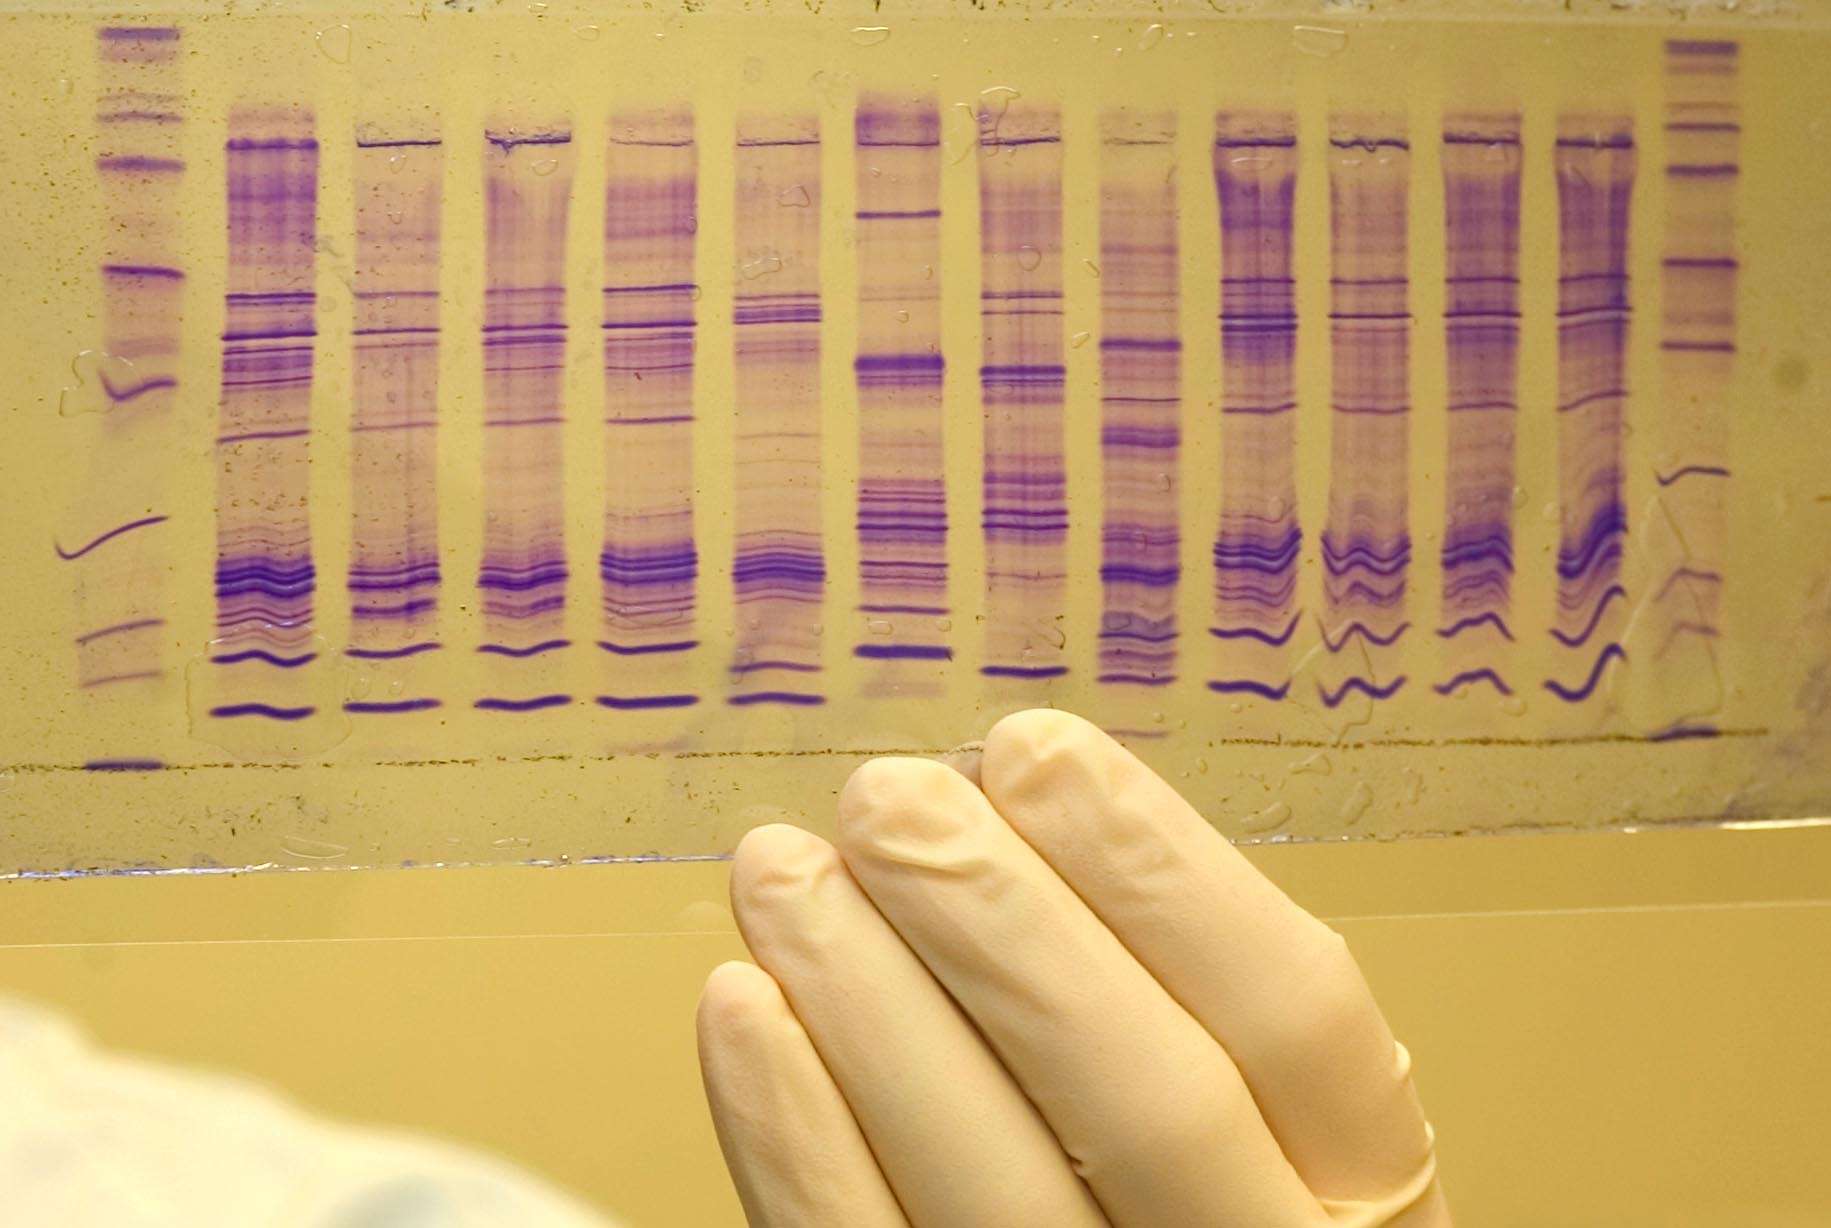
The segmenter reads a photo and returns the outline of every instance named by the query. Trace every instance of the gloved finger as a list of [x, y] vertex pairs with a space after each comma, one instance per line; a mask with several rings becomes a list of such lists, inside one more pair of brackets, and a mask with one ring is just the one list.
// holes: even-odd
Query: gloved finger
[[703, 990], [696, 1018], [702, 1074], [721, 1147], [751, 1228], [907, 1228], [907, 1223], [846, 1103], [774, 981], [763, 970], [734, 961], [714, 969]]
[[1311, 1189], [1326, 1201], [1422, 1195], [1432, 1166], [1428, 1129], [1410, 1079], [1409, 1060], [1395, 1041], [1344, 941], [1279, 891], [1163, 780], [1097, 727], [1068, 713], [1036, 709], [1006, 717], [988, 735], [982, 765], [983, 790], [999, 814], [1047, 861], [1153, 976], [1225, 1047], [1245, 1079], [1274, 1135]]
[[1236, 1069], [1218, 1044], [1160, 986], [965, 778], [946, 766], [925, 760], [887, 759], [870, 762], [855, 772], [841, 794], [839, 846], [847, 864], [875, 905], [968, 1014], [1039, 1110], [1114, 1225], [1139, 1228], [1176, 1224], [1262, 1228], [1315, 1222], [1322, 1214], [1273, 1141]]
[[861, 891], [829, 843], [792, 826], [774, 825], [753, 829], [739, 845], [732, 870], [732, 900], [739, 927], [755, 959], [777, 982], [846, 1100], [911, 1223], [926, 1228], [1043, 1224], [1058, 1228], [1104, 1228], [1107, 1222], [1038, 1113], [959, 1009]]

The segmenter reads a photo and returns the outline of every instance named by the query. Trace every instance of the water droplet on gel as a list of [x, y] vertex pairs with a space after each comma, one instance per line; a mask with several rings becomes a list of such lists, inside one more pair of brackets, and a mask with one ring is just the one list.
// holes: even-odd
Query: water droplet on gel
[[1026, 271], [1032, 271], [1039, 267], [1042, 261], [1042, 252], [1032, 245], [1023, 245], [1018, 249], [1017, 260], [1019, 267]]
[[1501, 711], [1512, 716], [1521, 716], [1527, 711], [1527, 705], [1524, 699], [1517, 695], [1509, 695], [1502, 698], [1499, 704]]
[[1530, 493], [1522, 486], [1514, 486], [1512, 493], [1512, 505], [1516, 510], [1523, 509], [1530, 499]]
[[1421, 793], [1422, 783], [1422, 776], [1413, 769], [1407, 768], [1403, 773], [1405, 784], [1403, 797], [1405, 802], [1409, 804], [1417, 802]]
[[1071, 338], [1071, 347], [1077, 349], [1086, 345], [1091, 338], [1091, 333], [1086, 330], [1081, 330], [1073, 334]]
[[997, 118], [1002, 118], [1011, 103], [1021, 96], [1020, 91], [1013, 87], [999, 85], [982, 89], [979, 94], [982, 105]]
[[1101, 275], [1101, 270], [1099, 265], [1094, 261], [1090, 259], [1084, 259], [1083, 264], [1094, 278], [1098, 279]]
[[1139, 39], [1137, 45], [1138, 50], [1147, 50], [1155, 46], [1164, 39], [1166, 31], [1164, 26], [1160, 23], [1152, 23], [1146, 27]]
[[1282, 826], [1289, 821], [1292, 815], [1291, 807], [1287, 803], [1280, 801], [1274, 801], [1267, 806], [1242, 820], [1241, 825], [1245, 831], [1256, 833], [1270, 831]]
[[554, 158], [544, 158], [531, 163], [530, 170], [537, 176], [548, 176], [555, 172], [558, 166], [558, 161]]
[[1170, 474], [1166, 472], [1160, 472], [1154, 477], [1155, 485], [1158, 491], [1163, 492], [1168, 492], [1172, 490], [1173, 486], [1173, 480]]
[[574, 29], [575, 35], [583, 41], [595, 41], [600, 37], [601, 28], [594, 24], [587, 24]]
[[1066, 644], [1066, 635], [1060, 626], [1052, 622], [1043, 625], [1041, 632], [1042, 637], [1055, 648], [1063, 648]]
[[812, 203], [812, 199], [806, 187], [800, 184], [795, 184], [782, 190], [778, 196], [778, 204], [785, 207], [809, 207]]
[[872, 619], [867, 622], [867, 630], [874, 635], [886, 636], [892, 634], [894, 627], [890, 621], [883, 619]]
[[780, 271], [783, 267], [782, 259], [778, 253], [772, 250], [755, 256], [742, 262], [739, 271], [741, 276], [747, 280], [753, 280]]
[[905, 309], [898, 309], [895, 313], [895, 317], [899, 323], [907, 323], [910, 319], [910, 313]]
[[1344, 50], [1348, 41], [1347, 31], [1333, 28], [1304, 25], [1293, 26], [1292, 41], [1297, 50], [1305, 54], [1321, 57], [1331, 57]]
[[1317, 751], [1291, 765], [1287, 770], [1290, 775], [1307, 774], [1328, 775], [1332, 773], [1332, 762], [1325, 752]]
[[1345, 825], [1354, 825], [1364, 816], [1374, 800], [1373, 792], [1365, 781], [1357, 781], [1345, 802], [1340, 813], [1341, 822]]
[[944, 618], [937, 618], [935, 622], [935, 627], [939, 630], [944, 632], [952, 629], [953, 624], [951, 619], [943, 617]]
[[308, 860], [324, 861], [338, 859], [348, 854], [348, 846], [297, 835], [290, 834], [283, 837], [280, 843], [282, 851], [292, 857]]
[[863, 26], [854, 28], [851, 32], [851, 41], [856, 45], [866, 47], [880, 45], [890, 38], [891, 32], [890, 28], [885, 26]]
[[319, 50], [325, 57], [335, 63], [344, 64], [350, 61], [353, 41], [351, 27], [345, 23], [314, 32], [314, 38]]
[[735, 921], [729, 909], [714, 900], [696, 900], [687, 905], [676, 917], [676, 924], [682, 932], [729, 931], [734, 927]]
[[70, 364], [74, 383], [63, 387], [59, 393], [58, 412], [63, 418], [89, 413], [105, 413], [117, 404], [108, 389], [125, 390], [139, 383], [136, 366], [129, 360], [99, 349], [85, 349], [78, 352]]

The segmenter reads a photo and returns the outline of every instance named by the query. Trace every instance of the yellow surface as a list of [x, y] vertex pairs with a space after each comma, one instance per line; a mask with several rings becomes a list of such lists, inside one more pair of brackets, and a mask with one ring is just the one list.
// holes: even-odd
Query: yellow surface
[[[0, 870], [125, 865], [381, 864], [727, 851], [742, 830], [780, 811], [819, 825], [822, 802], [861, 749], [941, 749], [978, 734], [1002, 711], [1044, 700], [1171, 736], [1138, 747], [1230, 833], [1274, 825], [1310, 836], [1816, 813], [1831, 793], [1823, 686], [1831, 528], [1822, 487], [1831, 252], [1821, 241], [1831, 182], [1820, 119], [1831, 110], [1819, 17], [1685, 23], [1508, 7], [1531, 21], [1492, 23], [1479, 5], [1431, 4], [1406, 11], [1454, 20], [1222, 15], [1194, 3], [1135, 17], [928, 5], [894, 19], [868, 6], [694, 5], [666, 14], [547, 3], [467, 13], [381, 5], [360, 17], [318, 4], [186, 10], [186, 329], [180, 413], [168, 445], [137, 459], [168, 468], [173, 492], [172, 682], [150, 706], [85, 704], [71, 683], [69, 581], [49, 543], [76, 539], [88, 457], [107, 430], [95, 386], [98, 190], [92, 165], [96, 11], [7, 17], [0, 212], [10, 219], [0, 421], [7, 607], [0, 649]], [[313, 686], [331, 712], [343, 694], [386, 693], [392, 679], [333, 661], [346, 636], [351, 131], [359, 121], [431, 103], [447, 130], [440, 500], [447, 643], [472, 645], [479, 630], [465, 590], [479, 553], [481, 131], [486, 118], [571, 119], [580, 156], [572, 218], [566, 483], [574, 643], [596, 640], [594, 587], [603, 484], [597, 337], [603, 138], [612, 105], [692, 100], [701, 125], [699, 532], [704, 650], [693, 667], [703, 693], [722, 695], [730, 626], [732, 130], [740, 109], [815, 109], [823, 126], [824, 390], [830, 707], [790, 714], [703, 704], [686, 729], [613, 721], [585, 703], [519, 720], [471, 712], [476, 654], [445, 653], [443, 711], [379, 722], [314, 724], [300, 746], [246, 739], [196, 715], [209, 637], [226, 115], [234, 102], [306, 102], [321, 134], [319, 309], [310, 488], [323, 654]], [[1433, 696], [1434, 637], [1411, 635], [1400, 664], [1415, 685], [1379, 706], [1232, 705], [1205, 690], [1217, 455], [1216, 221], [1207, 151], [1216, 107], [1291, 107], [1302, 129], [1298, 247], [1303, 606], [1315, 610], [1329, 457], [1327, 299], [1329, 115], [1386, 111], [1406, 117], [1412, 137], [1412, 530], [1418, 551], [1409, 613], [1422, 629], [1435, 614], [1444, 439], [1440, 118], [1446, 109], [1520, 108], [1526, 144], [1518, 578], [1524, 704]], [[1647, 746], [1631, 667], [1608, 702], [1570, 712], [1544, 694], [1555, 526], [1554, 123], [1568, 110], [1632, 113], [1642, 161], [1633, 202], [1632, 423], [1651, 428], [1660, 393], [1663, 39], [1675, 29], [1742, 41], [1741, 356], [1723, 413], [1735, 420], [1728, 633], [1701, 670], [1721, 675], [1716, 723], [1742, 737]], [[1068, 332], [1098, 329], [1096, 118], [1111, 104], [1169, 106], [1179, 115], [1187, 395], [1182, 680], [1146, 701], [1096, 693], [1098, 490], [1097, 345], [1068, 349], [1076, 578], [1062, 614], [1074, 673], [1059, 686], [1022, 696], [977, 678], [979, 401], [974, 106], [1003, 105], [1012, 93], [1065, 108]], [[932, 89], [945, 111], [943, 280], [955, 622], [964, 657], [939, 699], [863, 703], [849, 647], [857, 585], [851, 506], [852, 194], [851, 106], [860, 88]], [[1626, 497], [1635, 525], [1655, 524], [1657, 429], [1632, 434]], [[125, 743], [186, 770], [97, 778], [76, 766]], [[583, 789], [607, 763], [619, 782], [613, 805], [590, 804]], [[571, 663], [588, 695], [600, 663]], [[1651, 588], [1630, 550], [1629, 587]]]
[[[1412, 1048], [1458, 1222], [1476, 1228], [1608, 1225], [1612, 1228], [1803, 1228], [1831, 1224], [1831, 1175], [1821, 1151], [1831, 1132], [1831, 926], [1831, 828], [1529, 837], [1253, 849], [1251, 856], [1298, 899], [1346, 932], [1400, 1037]], [[0, 889], [0, 990], [65, 1006], [106, 1042], [189, 1063], [220, 1064], [270, 1080], [325, 1114], [429, 1129], [503, 1151], [645, 1227], [716, 1228], [740, 1223], [697, 1084], [690, 1011], [703, 975], [741, 949], [723, 902], [724, 866], [705, 864], [270, 875], [204, 879], [7, 883]]]

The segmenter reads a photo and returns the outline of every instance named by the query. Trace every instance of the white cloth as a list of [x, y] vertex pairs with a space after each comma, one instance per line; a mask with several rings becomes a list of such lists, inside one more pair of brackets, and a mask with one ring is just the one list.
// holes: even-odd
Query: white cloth
[[572, 1198], [501, 1161], [440, 1142], [323, 1124], [249, 1080], [170, 1068], [98, 1050], [68, 1022], [40, 1008], [0, 999], [0, 1221], [13, 1228], [212, 1228], [611, 1228], [607, 1221]]

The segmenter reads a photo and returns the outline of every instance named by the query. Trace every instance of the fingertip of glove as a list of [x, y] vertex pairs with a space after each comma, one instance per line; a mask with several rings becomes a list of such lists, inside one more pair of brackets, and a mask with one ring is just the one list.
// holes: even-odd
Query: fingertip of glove
[[818, 935], [825, 932], [819, 922], [831, 907], [834, 876], [846, 874], [838, 851], [824, 839], [797, 827], [772, 823], [752, 830], [741, 840], [734, 855], [729, 887], [733, 916], [752, 953], [766, 966], [781, 969], [772, 961], [787, 949], [804, 948]]
[[958, 803], [961, 790], [972, 790], [972, 783], [952, 767], [938, 761], [908, 757], [889, 757], [870, 760], [854, 771], [841, 791], [838, 808], [838, 838], [841, 848], [849, 852], [868, 849], [877, 838], [892, 831], [911, 831], [916, 834], [928, 833], [938, 818], [944, 821]]
[[776, 823], [753, 828], [740, 841], [733, 855], [731, 888], [734, 905], [747, 900], [754, 900], [772, 887], [788, 884], [798, 885], [818, 872], [828, 863], [837, 863], [836, 853], [825, 840], [793, 825]]
[[995, 801], [998, 794], [1022, 787], [1026, 781], [1053, 776], [1066, 765], [1085, 762], [1090, 754], [1103, 750], [1110, 740], [1099, 728], [1083, 718], [1064, 710], [1044, 708], [1024, 710], [1005, 717], [995, 724], [986, 737], [981, 769], [982, 784]]
[[702, 1055], [712, 1039], [740, 1036], [758, 1029], [781, 1002], [781, 991], [772, 978], [760, 968], [746, 962], [734, 960], [719, 965], [710, 973], [702, 989], [696, 1012], [697, 1029]]

